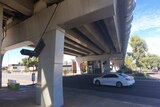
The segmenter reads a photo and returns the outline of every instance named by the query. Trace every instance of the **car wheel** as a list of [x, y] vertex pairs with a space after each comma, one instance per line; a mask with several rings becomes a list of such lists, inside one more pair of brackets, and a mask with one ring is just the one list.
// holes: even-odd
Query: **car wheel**
[[101, 85], [100, 81], [98, 80], [96, 80], [95, 83], [97, 85]]
[[120, 82], [117, 82], [116, 85], [116, 87], [120, 88], [121, 87], [124, 85]]

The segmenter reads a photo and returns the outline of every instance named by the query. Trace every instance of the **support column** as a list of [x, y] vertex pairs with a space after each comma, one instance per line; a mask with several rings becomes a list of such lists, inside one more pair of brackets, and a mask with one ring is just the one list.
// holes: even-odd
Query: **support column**
[[76, 58], [76, 64], [77, 70], [77, 74], [81, 74], [80, 63], [81, 65], [82, 61], [80, 58]]
[[123, 65], [123, 59], [114, 59], [112, 60], [111, 61], [113, 65], [113, 71], [115, 71], [115, 72], [119, 70], [119, 68], [120, 70]]
[[46, 33], [44, 37], [45, 47], [41, 53], [39, 57], [38, 76], [38, 88], [36, 96], [36, 102], [42, 106], [45, 107], [61, 107], [63, 104], [64, 103], [63, 98], [63, 80], [62, 82], [63, 65], [64, 39], [64, 33], [56, 29], [57, 30], [53, 30]]
[[3, 8], [1, 4], [0, 5], [0, 88], [2, 85], [2, 61], [3, 55], [1, 55], [1, 53], [2, 49], [1, 51], [2, 45], [3, 31], [2, 27], [3, 23]]
[[4, 54], [0, 54], [0, 89], [2, 86], [2, 63]]
[[107, 60], [103, 60], [101, 61], [102, 69], [102, 73], [109, 73], [110, 71], [110, 59], [108, 58]]

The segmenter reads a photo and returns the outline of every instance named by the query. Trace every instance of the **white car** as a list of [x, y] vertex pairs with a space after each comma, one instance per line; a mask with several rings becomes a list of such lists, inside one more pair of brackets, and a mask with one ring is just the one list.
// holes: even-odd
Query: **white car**
[[133, 76], [129, 76], [123, 73], [108, 73], [110, 74], [106, 74], [100, 77], [98, 77], [94, 78], [93, 83], [97, 85], [109, 85], [118, 87], [127, 86], [133, 85], [135, 82], [134, 77]]

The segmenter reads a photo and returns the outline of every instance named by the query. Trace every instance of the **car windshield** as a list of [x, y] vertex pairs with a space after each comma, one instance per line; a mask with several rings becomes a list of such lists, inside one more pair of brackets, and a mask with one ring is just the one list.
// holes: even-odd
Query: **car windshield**
[[123, 77], [128, 77], [128, 75], [124, 74], [118, 74]]

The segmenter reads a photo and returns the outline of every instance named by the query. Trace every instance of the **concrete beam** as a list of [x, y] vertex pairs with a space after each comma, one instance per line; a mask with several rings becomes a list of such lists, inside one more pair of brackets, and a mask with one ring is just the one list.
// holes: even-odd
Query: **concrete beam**
[[80, 57], [80, 55], [73, 53], [68, 52], [64, 52], [64, 54], [73, 56]]
[[65, 54], [78, 57], [79, 55], [80, 57], [80, 55], [73, 53], [68, 52], [64, 52], [64, 54]]
[[103, 48], [103, 44], [102, 46], [99, 41], [95, 38], [94, 37], [91, 33], [86, 30], [85, 27], [81, 26], [81, 27], [76, 28], [79, 29], [77, 30], [81, 32], [95, 44], [100, 48], [101, 48], [101, 50], [105, 51], [107, 54], [108, 50], [105, 50], [107, 46], [106, 47], [104, 46]]
[[80, 49], [85, 52], [90, 53], [88, 54], [93, 54], [93, 52], [82, 45], [79, 44], [74, 41], [71, 40], [66, 37], [65, 38], [65, 43], [67, 43]]
[[23, 41], [25, 42], [21, 42], [13, 45], [6, 48], [4, 48], [6, 49], [2, 51], [5, 51], [6, 53], [6, 51], [14, 49], [21, 47], [28, 46], [34, 46], [34, 43], [30, 41]]
[[[103, 19], [109, 17], [113, 16], [115, 14], [114, 11], [114, 1], [112, 0], [98, 0], [100, 1], [94, 0], [66, 0], [62, 3], [67, 3], [67, 7], [65, 7], [64, 12], [65, 10], [65, 15], [70, 17], [74, 17], [72, 19], [67, 21], [63, 22], [64, 23], [59, 25], [65, 29], [70, 29], [84, 24], [89, 23]], [[69, 11], [73, 11], [71, 13], [66, 10], [67, 8]], [[64, 18], [66, 18], [65, 16]]]
[[109, 54], [105, 54], [103, 55], [94, 55], [81, 57], [77, 57], [77, 60], [79, 58], [83, 61], [89, 61], [100, 60], [104, 60], [109, 58], [112, 59], [117, 59], [115, 58], [119, 59], [122, 58], [123, 60], [123, 54], [111, 54], [113, 55]]
[[[66, 52], [68, 50], [69, 51], [71, 52], [72, 51], [72, 52], [80, 53], [80, 55], [84, 56], [84, 55], [87, 55], [87, 53], [85, 53], [73, 48], [65, 45], [64, 47]], [[72, 50], [70, 51], [70, 50]], [[66, 50], [67, 49], [67, 50]]]
[[105, 40], [102, 36], [98, 31], [96, 27], [93, 23], [89, 24], [85, 24], [84, 27], [92, 36], [93, 39], [96, 40], [97, 44], [98, 42], [100, 47], [101, 46], [104, 50], [106, 54], [107, 53], [110, 52], [109, 48]]
[[75, 54], [80, 56], [84, 56], [86, 55], [80, 52], [78, 52], [74, 50], [73, 50], [70, 48], [68, 48], [64, 47], [64, 52], [67, 52]]
[[90, 53], [88, 52], [87, 52], [81, 49], [76, 47], [73, 45], [66, 43], [64, 43], [64, 47], [65, 47], [72, 50], [79, 52], [83, 54], [89, 55], [88, 54]]
[[65, 31], [68, 33], [67, 37], [70, 38], [74, 39], [76, 42], [82, 45], [82, 44], [86, 47], [92, 50], [94, 51], [92, 52], [96, 52], [98, 54], [102, 54], [102, 51], [94, 46], [94, 45], [85, 39], [81, 36], [78, 35], [74, 32], [70, 30]]
[[33, 2], [30, 0], [0, 0], [0, 4], [1, 3], [12, 8], [13, 9], [27, 16], [28, 16], [32, 15], [33, 9]]
[[121, 44], [120, 37], [119, 28], [119, 24], [118, 24], [116, 16], [113, 16], [113, 17], [105, 19], [104, 22], [108, 31], [111, 38], [114, 46], [117, 52], [121, 52], [121, 47], [122, 49]]

